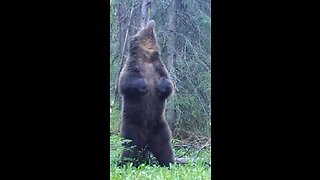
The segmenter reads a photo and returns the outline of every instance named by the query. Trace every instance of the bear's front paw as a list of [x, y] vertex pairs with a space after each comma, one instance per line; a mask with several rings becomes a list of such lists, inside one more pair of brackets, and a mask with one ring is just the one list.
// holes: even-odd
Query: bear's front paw
[[173, 88], [171, 82], [166, 78], [161, 77], [156, 86], [156, 91], [159, 97], [160, 96], [162, 98], [167, 98], [171, 93]]
[[134, 82], [134, 86], [141, 94], [145, 94], [148, 90], [147, 80], [146, 82], [146, 80], [141, 78], [142, 79], [139, 79]]

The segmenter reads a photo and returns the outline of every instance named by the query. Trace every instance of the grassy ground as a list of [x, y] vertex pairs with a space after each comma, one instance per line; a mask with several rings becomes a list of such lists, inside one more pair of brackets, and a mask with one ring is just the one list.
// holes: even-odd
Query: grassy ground
[[[172, 165], [170, 169], [164, 167], [160, 167], [156, 165], [144, 165], [144, 164], [137, 168], [129, 164], [124, 167], [119, 167], [116, 165], [119, 161], [122, 150], [121, 144], [118, 143], [121, 141], [118, 135], [111, 136], [110, 153], [110, 176], [111, 180], [137, 180], [139, 179], [146, 180], [150, 179], [155, 180], [165, 179], [172, 180], [170, 179], [184, 180], [193, 179], [200, 180], [211, 179], [211, 167], [207, 164], [210, 163], [211, 165], [210, 158], [210, 149], [203, 150], [198, 154], [197, 158], [202, 159], [195, 162], [191, 162], [187, 164], [181, 165], [176, 164]], [[174, 148], [175, 154], [177, 157], [186, 153], [187, 151], [183, 149], [178, 150]], [[187, 155], [189, 157], [195, 157], [195, 153], [192, 152]]]
[[126, 179], [139, 180], [145, 180], [143, 179], [150, 180], [161, 180], [165, 179], [172, 180], [170, 179], [183, 180], [200, 180], [211, 179], [211, 169], [198, 164], [195, 165], [191, 164], [190, 164], [182, 166], [183, 165], [173, 165], [170, 170], [166, 168], [162, 167], [142, 165], [141, 166], [137, 168], [129, 166], [125, 168], [118, 168], [114, 166], [110, 166], [110, 176], [111, 180], [122, 180]]
[[111, 127], [110, 146], [110, 179], [113, 180], [151, 180], [170, 179], [179, 180], [202, 180], [211, 179], [211, 167], [207, 164], [211, 164], [210, 160], [211, 158], [211, 149], [204, 149], [199, 152], [199, 151], [190, 152], [185, 149], [174, 149], [174, 153], [176, 157], [182, 156], [183, 155], [189, 157], [196, 157], [202, 160], [197, 160], [196, 162], [192, 162], [183, 165], [173, 164], [170, 169], [164, 167], [160, 167], [156, 165], [142, 165], [138, 168], [134, 167], [130, 164], [124, 167], [118, 167], [117, 164], [119, 162], [121, 153], [123, 148], [121, 145], [121, 140], [118, 134], [117, 130], [119, 126], [119, 115], [116, 111], [112, 117], [111, 115], [110, 129]]

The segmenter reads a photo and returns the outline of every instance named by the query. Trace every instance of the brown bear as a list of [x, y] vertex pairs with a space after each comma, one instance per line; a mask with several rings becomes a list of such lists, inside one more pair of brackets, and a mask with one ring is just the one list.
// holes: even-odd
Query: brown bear
[[[131, 142], [125, 144], [126, 149], [124, 151], [121, 158], [121, 165], [131, 161], [137, 167], [141, 161], [147, 160], [148, 152], [151, 152], [158, 161], [160, 165], [169, 166], [170, 163], [174, 163], [174, 157], [171, 142], [171, 132], [165, 118], [164, 112], [167, 99], [173, 90], [173, 85], [170, 79], [167, 71], [160, 57], [160, 48], [156, 38], [155, 29], [155, 22], [152, 20], [143, 28], [134, 35], [130, 43], [130, 55], [123, 68], [120, 74], [119, 81], [119, 89], [122, 95], [121, 128], [120, 133], [123, 138], [131, 140]], [[127, 148], [134, 146], [133, 148]]]

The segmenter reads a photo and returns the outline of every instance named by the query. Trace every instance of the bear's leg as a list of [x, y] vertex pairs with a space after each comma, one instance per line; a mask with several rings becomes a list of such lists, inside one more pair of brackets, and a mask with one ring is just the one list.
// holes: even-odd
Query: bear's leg
[[124, 165], [128, 163], [128, 162], [132, 162], [136, 167], [137, 165], [138, 154], [138, 149], [135, 147], [131, 147], [125, 146], [126, 149], [123, 152], [121, 157], [121, 161], [120, 165]]
[[150, 150], [152, 153], [156, 158], [161, 166], [165, 166], [169, 167], [169, 163], [174, 163], [174, 157], [172, 148], [170, 140], [170, 133], [168, 127], [164, 127], [166, 128], [162, 128], [152, 139], [150, 139], [149, 147], [150, 145]]
[[124, 137], [126, 139], [131, 140], [130, 142], [126, 142], [124, 143], [125, 149], [122, 154], [121, 159], [121, 163], [119, 164], [123, 165], [129, 162], [133, 162], [134, 167], [135, 166], [139, 166], [139, 164], [147, 160], [147, 153], [145, 149], [146, 144], [146, 140], [142, 137], [141, 136], [138, 130], [133, 128], [128, 128], [128, 127], [124, 129], [126, 130], [122, 130], [122, 137]]

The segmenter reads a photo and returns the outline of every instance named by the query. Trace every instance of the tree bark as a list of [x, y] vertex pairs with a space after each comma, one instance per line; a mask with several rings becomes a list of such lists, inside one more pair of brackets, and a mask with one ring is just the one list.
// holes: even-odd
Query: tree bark
[[[168, 51], [167, 62], [167, 66], [169, 73], [171, 76], [173, 82], [175, 82], [175, 77], [173, 69], [173, 64], [176, 59], [177, 56], [176, 51], [176, 35], [177, 29], [176, 31], [177, 15], [177, 4], [179, 0], [173, 0], [172, 7], [173, 10], [171, 14], [170, 12], [168, 26], [169, 30], [168, 37], [169, 35], [167, 47]], [[174, 122], [176, 118], [176, 114], [175, 109], [174, 107], [171, 107], [167, 109], [167, 121], [172, 131], [175, 129]], [[172, 100], [174, 97], [174, 93], [171, 97]]]
[[118, 50], [120, 55], [121, 55], [123, 47], [123, 43], [125, 38], [126, 22], [128, 18], [126, 17], [128, 16], [127, 11], [127, 5], [123, 3], [122, 3], [118, 5], [117, 15], [118, 27], [119, 32], [118, 36], [119, 41], [118, 46], [119, 49]]
[[140, 26], [141, 28], [145, 27], [145, 26], [149, 20], [148, 14], [150, 5], [151, 4], [151, 0], [142, 0], [141, 13], [141, 24]]

